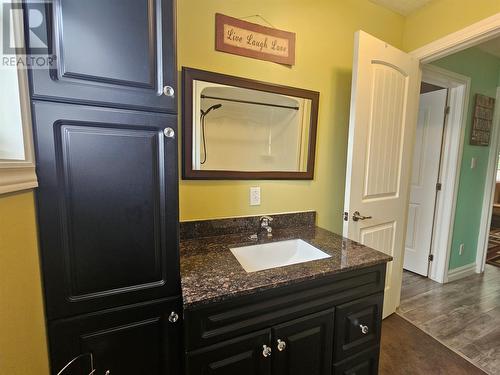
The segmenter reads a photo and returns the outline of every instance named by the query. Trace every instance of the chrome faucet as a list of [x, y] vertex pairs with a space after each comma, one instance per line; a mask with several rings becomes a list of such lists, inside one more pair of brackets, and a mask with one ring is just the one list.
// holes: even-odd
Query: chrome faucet
[[267, 232], [267, 237], [272, 237], [272, 228], [270, 225], [270, 224], [273, 220], [273, 218], [265, 215], [259, 219], [260, 226], [259, 230], [259, 234], [264, 231]]

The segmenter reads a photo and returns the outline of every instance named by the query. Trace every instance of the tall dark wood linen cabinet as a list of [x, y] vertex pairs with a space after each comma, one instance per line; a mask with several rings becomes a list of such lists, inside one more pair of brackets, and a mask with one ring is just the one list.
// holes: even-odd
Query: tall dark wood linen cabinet
[[25, 24], [42, 11], [45, 17], [37, 32], [46, 33], [49, 47], [57, 58], [55, 69], [30, 69], [30, 84], [39, 188], [36, 194], [44, 289], [52, 374], [57, 374], [66, 364], [75, 359], [64, 374], [87, 375], [91, 370], [91, 358], [96, 371], [93, 375], [180, 375], [182, 306], [180, 288], [178, 242], [178, 192], [175, 16], [173, 0], [54, 0], [47, 3], [25, 3]]

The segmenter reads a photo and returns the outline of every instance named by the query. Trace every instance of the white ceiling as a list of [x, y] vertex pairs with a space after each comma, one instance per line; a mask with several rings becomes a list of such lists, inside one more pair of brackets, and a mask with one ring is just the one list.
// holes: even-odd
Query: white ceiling
[[372, 2], [385, 7], [394, 11], [404, 16], [406, 16], [427, 4], [433, 0], [369, 0]]
[[483, 43], [477, 46], [477, 48], [495, 56], [499, 58], [500, 58], [500, 38], [496, 38], [491, 40], [490, 40]]

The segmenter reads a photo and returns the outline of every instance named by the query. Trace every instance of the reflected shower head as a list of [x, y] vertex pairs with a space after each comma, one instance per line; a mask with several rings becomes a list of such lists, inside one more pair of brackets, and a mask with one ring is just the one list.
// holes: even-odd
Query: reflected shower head
[[206, 116], [210, 111], [218, 109], [222, 107], [222, 104], [218, 103], [220, 104], [215, 104], [210, 107], [205, 111], [201, 110], [201, 114], [204, 116]]
[[222, 104], [218, 103], [219, 104], [215, 104], [210, 107], [205, 111], [201, 110], [200, 108], [201, 114], [200, 118], [201, 122], [202, 132], [203, 145], [204, 153], [204, 159], [199, 163], [203, 164], [206, 162], [207, 154], [206, 142], [205, 135], [205, 117], [210, 111], [218, 109], [222, 107]]

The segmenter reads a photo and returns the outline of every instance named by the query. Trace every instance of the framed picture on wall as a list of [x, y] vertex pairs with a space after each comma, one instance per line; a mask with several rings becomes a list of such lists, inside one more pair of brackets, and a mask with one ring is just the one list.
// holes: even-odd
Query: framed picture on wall
[[478, 146], [489, 146], [492, 126], [495, 103], [495, 99], [481, 94], [476, 94], [471, 133], [470, 144]]

